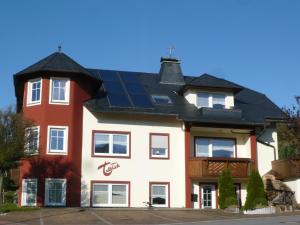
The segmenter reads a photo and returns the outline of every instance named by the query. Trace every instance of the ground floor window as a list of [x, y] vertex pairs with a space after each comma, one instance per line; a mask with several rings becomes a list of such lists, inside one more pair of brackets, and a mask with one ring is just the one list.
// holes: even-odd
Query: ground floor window
[[97, 207], [128, 207], [129, 205], [129, 184], [128, 182], [124, 183], [108, 183], [94, 182], [92, 185], [92, 206]]
[[46, 179], [45, 186], [45, 205], [52, 206], [65, 206], [66, 204], [66, 179]]
[[37, 194], [37, 179], [23, 179], [22, 184], [22, 205], [25, 206], [36, 206]]
[[150, 201], [153, 206], [158, 207], [169, 207], [169, 183], [150, 183]]

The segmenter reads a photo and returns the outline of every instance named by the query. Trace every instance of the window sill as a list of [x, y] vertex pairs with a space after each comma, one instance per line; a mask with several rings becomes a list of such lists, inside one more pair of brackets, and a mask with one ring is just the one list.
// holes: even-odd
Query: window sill
[[129, 155], [106, 155], [100, 154], [102, 155], [96, 154], [94, 154], [93, 152], [92, 157], [99, 158], [131, 158], [131, 156]]
[[68, 102], [56, 101], [50, 101], [49, 104], [54, 105], [69, 105], [70, 104], [69, 100]]
[[27, 107], [36, 106], [37, 105], [41, 105], [41, 104], [40, 100], [39, 102], [31, 102], [26, 104]]

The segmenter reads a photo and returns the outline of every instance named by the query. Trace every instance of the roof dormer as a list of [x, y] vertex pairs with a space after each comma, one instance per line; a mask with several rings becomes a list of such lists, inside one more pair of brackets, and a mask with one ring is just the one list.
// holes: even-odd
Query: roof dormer
[[206, 74], [196, 77], [190, 80], [177, 92], [183, 95], [189, 103], [193, 104], [199, 108], [203, 108], [204, 107], [208, 108], [223, 109], [230, 109], [234, 108], [234, 94], [240, 91], [242, 87], [238, 85], [228, 81]]

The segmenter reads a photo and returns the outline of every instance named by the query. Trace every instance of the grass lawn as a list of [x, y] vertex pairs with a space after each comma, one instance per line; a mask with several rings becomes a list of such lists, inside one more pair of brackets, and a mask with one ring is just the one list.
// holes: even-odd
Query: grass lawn
[[36, 207], [19, 207], [15, 204], [11, 203], [6, 204], [0, 205], [0, 213], [4, 213], [16, 211], [30, 211], [37, 210], [40, 208]]

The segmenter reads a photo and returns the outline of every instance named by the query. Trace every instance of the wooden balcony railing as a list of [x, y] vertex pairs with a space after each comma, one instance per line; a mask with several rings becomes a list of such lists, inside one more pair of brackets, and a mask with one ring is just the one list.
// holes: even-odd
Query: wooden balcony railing
[[252, 168], [254, 168], [254, 164], [251, 159], [245, 158], [204, 158], [200, 157], [202, 158], [193, 158], [189, 160], [188, 165], [188, 169], [189, 177], [193, 179], [209, 178], [216, 177], [225, 169], [229, 169], [231, 172], [232, 177], [237, 178], [247, 178], [249, 175]]
[[272, 169], [275, 173], [276, 179], [280, 179], [278, 180], [289, 178], [300, 177], [300, 159], [284, 159], [282, 160], [278, 160], [272, 161]]

